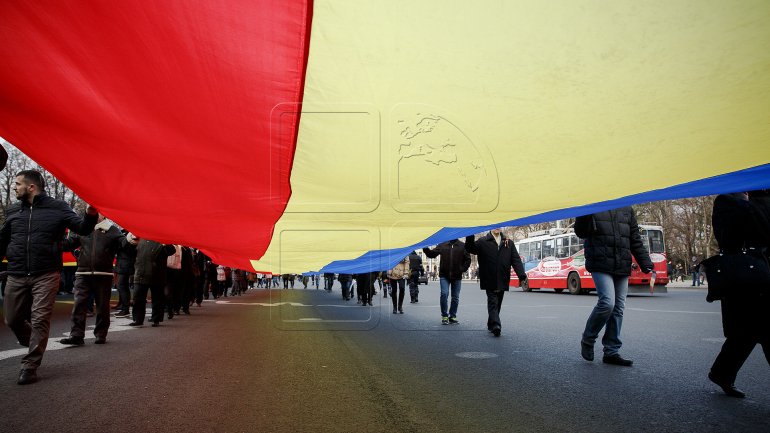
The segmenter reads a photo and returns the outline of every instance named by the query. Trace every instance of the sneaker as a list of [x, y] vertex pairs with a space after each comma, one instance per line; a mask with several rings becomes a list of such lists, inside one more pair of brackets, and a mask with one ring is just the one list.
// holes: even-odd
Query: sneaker
[[106, 342], [106, 337], [96, 337], [94, 344], [105, 344]]
[[449, 319], [449, 323], [452, 324], [458, 324], [460, 323], [459, 320], [458, 321], [456, 317], [450, 317]]
[[442, 325], [449, 325], [450, 321], [449, 323], [449, 318], [445, 316], [443, 316], [442, 319]]
[[123, 312], [119, 312], [116, 314], [115, 315], [116, 318], [122, 318], [129, 317], [130, 315], [130, 313], [126, 311], [121, 311]]
[[59, 343], [67, 345], [71, 345], [80, 346], [84, 344], [84, 339], [81, 337], [68, 337], [63, 339], [59, 340]]

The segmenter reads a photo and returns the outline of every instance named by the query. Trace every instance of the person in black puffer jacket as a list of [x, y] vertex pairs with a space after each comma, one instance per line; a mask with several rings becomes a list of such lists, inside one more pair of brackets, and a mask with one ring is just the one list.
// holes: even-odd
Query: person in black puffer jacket
[[581, 355], [588, 361], [594, 361], [594, 343], [601, 329], [606, 328], [602, 341], [604, 348], [603, 362], [614, 365], [631, 366], [633, 361], [621, 357], [618, 352], [622, 345], [620, 337], [625, 302], [632, 265], [632, 256], [636, 259], [643, 273], [651, 273], [653, 266], [649, 254], [643, 244], [634, 212], [630, 206], [618, 209], [577, 217], [575, 224], [575, 234], [579, 237], [585, 239], [585, 267], [592, 275], [597, 291], [598, 301], [587, 321], [581, 341]]
[[5, 222], [0, 230], [0, 258], [5, 255], [8, 259], [7, 282], [4, 304], [5, 323], [12, 329], [21, 345], [29, 347], [29, 351], [22, 359], [22, 369], [18, 380], [18, 384], [30, 384], [37, 381], [36, 371], [41, 363], [47, 344], [50, 328], [50, 321], [58, 289], [62, 266], [62, 241], [67, 228], [83, 236], [92, 232], [97, 220], [97, 210], [89, 205], [84, 218], [79, 216], [64, 202], [45, 195], [45, 183], [41, 173], [34, 170], [26, 170], [18, 173], [14, 182], [14, 188], [19, 202], [7, 210]]
[[68, 345], [84, 345], [86, 314], [90, 300], [90, 295], [93, 294], [96, 302], [96, 320], [94, 332], [96, 344], [105, 344], [110, 322], [110, 294], [113, 277], [113, 263], [119, 250], [137, 244], [132, 235], [130, 241], [108, 220], [103, 215], [99, 215], [97, 224], [94, 231], [85, 237], [72, 234], [65, 240], [65, 249], [73, 250], [79, 247], [78, 264], [75, 280], [75, 298], [71, 316], [72, 325], [69, 337], [62, 339], [60, 343]]

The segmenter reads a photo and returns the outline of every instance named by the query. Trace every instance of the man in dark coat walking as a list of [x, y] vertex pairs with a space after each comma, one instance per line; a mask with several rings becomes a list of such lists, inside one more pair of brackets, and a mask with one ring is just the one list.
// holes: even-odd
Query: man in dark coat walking
[[488, 234], [477, 241], [473, 235], [466, 237], [465, 248], [468, 252], [478, 256], [480, 285], [481, 289], [486, 291], [487, 297], [488, 320], [487, 324], [488, 330], [498, 337], [501, 333], [501, 321], [499, 315], [505, 292], [509, 290], [511, 269], [512, 267], [522, 284], [528, 280], [523, 264], [513, 241], [505, 237], [499, 227], [491, 230]]
[[410, 269], [409, 273], [408, 282], [410, 293], [411, 303], [415, 303], [419, 302], [419, 277], [424, 271], [422, 264], [422, 259], [415, 250], [408, 256]]

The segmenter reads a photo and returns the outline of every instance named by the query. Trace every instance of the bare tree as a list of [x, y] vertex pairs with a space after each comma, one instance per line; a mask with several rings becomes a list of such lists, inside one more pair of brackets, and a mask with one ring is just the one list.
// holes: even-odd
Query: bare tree
[[[0, 174], [0, 190], [2, 193], [0, 200], [4, 211], [8, 209], [16, 200], [13, 189], [15, 177], [17, 173], [23, 170], [34, 169], [42, 173], [46, 183], [46, 193], [55, 198], [68, 202], [73, 209], [80, 210], [85, 210], [84, 202], [70, 189], [62, 182], [41, 166], [32, 160], [22, 152], [4, 139], [0, 138], [0, 143], [6, 150], [9, 156], [6, 168]], [[5, 212], [2, 213], [2, 221], [4, 221]]]

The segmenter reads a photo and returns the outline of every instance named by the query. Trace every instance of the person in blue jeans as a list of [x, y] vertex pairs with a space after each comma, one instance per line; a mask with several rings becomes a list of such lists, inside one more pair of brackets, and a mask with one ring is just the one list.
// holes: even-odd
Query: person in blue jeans
[[585, 239], [585, 268], [591, 273], [597, 290], [598, 300], [588, 319], [581, 340], [581, 356], [588, 361], [594, 361], [594, 344], [600, 331], [605, 328], [602, 343], [604, 347], [603, 363], [630, 367], [634, 362], [620, 356], [619, 351], [622, 345], [620, 338], [626, 295], [628, 290], [628, 280], [632, 267], [632, 256], [635, 258], [644, 273], [652, 273], [653, 265], [648, 252], [643, 243], [632, 207], [624, 207], [618, 209], [577, 217], [575, 224], [575, 234], [579, 237]]
[[700, 264], [698, 261], [696, 256], [692, 257], [691, 271], [693, 279], [692, 286], [699, 286], [701, 285], [700, 270]]
[[[427, 257], [432, 258], [440, 257], [439, 273], [440, 283], [440, 304], [442, 320], [442, 325], [458, 324], [457, 313], [463, 273], [469, 268], [471, 261], [470, 254], [466, 251], [464, 242], [456, 239], [437, 245], [435, 249], [423, 248], [423, 251]], [[451, 304], [448, 309], [447, 301], [451, 288]]]

